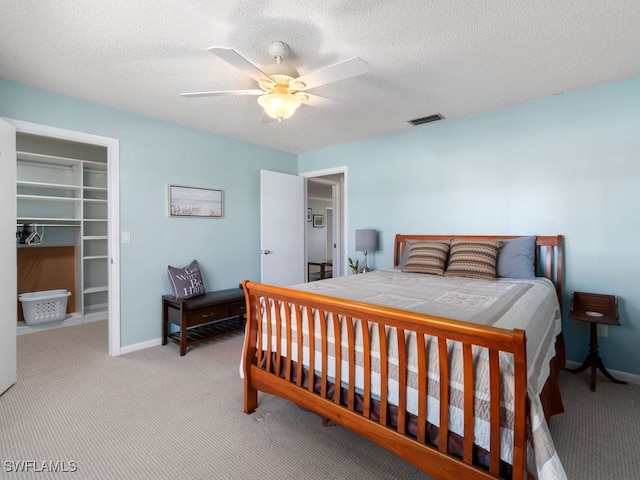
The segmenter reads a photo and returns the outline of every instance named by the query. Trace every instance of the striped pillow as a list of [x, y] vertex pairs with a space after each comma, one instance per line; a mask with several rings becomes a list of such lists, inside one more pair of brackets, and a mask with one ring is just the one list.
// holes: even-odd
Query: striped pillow
[[405, 266], [402, 271], [408, 273], [420, 273], [436, 275], [443, 275], [445, 271], [446, 262], [449, 249], [449, 242], [417, 241], [410, 244], [409, 255]]
[[502, 244], [500, 241], [472, 241], [460, 239], [452, 239], [451, 241], [449, 262], [444, 276], [457, 276], [480, 279], [491, 280], [496, 280], [496, 269], [498, 252]]

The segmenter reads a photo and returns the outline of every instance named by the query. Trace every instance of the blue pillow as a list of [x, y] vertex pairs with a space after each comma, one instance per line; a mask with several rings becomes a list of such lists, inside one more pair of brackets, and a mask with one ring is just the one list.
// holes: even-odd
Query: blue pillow
[[399, 262], [398, 266], [403, 267], [405, 267], [409, 256], [411, 244], [415, 241], [412, 240], [406, 240], [404, 246], [405, 248], [402, 256], [399, 260]]
[[506, 239], [502, 240], [503, 244], [498, 255], [497, 270], [497, 276], [507, 278], [522, 279], [535, 278], [535, 260], [536, 236], [528, 236], [511, 239]]

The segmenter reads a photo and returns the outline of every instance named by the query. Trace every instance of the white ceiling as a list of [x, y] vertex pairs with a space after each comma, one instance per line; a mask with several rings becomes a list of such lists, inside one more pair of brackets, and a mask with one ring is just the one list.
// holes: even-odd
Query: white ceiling
[[[180, 124], [295, 153], [307, 151], [412, 128], [406, 121], [438, 113], [450, 119], [640, 75], [640, 0], [488, 0], [466, 1], [444, 0], [216, 0], [100, 0], [3, 0], [0, 16], [0, 76], [10, 80]], [[335, 109], [303, 105], [290, 120], [260, 124], [261, 110], [253, 96], [182, 98], [180, 92], [256, 88], [256, 82], [206, 50], [211, 46], [229, 46], [260, 67], [273, 62], [266, 52], [270, 42], [278, 40], [289, 44], [290, 54], [286, 61], [302, 74], [357, 55], [368, 62], [371, 73], [314, 89], [312, 93], [342, 102]]]

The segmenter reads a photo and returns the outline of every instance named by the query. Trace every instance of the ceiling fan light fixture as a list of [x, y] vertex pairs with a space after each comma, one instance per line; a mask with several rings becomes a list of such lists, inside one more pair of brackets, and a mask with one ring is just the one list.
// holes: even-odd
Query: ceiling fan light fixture
[[290, 93], [268, 93], [257, 98], [258, 102], [268, 116], [279, 121], [290, 118], [295, 112], [302, 102], [302, 99]]
[[259, 89], [235, 90], [224, 90], [200, 92], [182, 93], [183, 97], [198, 97], [232, 95], [257, 95], [259, 104], [267, 116], [280, 121], [291, 117], [302, 103], [314, 106], [326, 104], [331, 101], [315, 95], [305, 93], [307, 90], [361, 75], [369, 72], [368, 64], [357, 56], [307, 73], [301, 76], [296, 69], [288, 65], [283, 64], [283, 60], [287, 55], [289, 48], [284, 42], [277, 41], [271, 43], [268, 48], [269, 55], [275, 59], [275, 63], [260, 68], [231, 48], [218, 46], [213, 46], [207, 49], [224, 61], [246, 74], [258, 83]]

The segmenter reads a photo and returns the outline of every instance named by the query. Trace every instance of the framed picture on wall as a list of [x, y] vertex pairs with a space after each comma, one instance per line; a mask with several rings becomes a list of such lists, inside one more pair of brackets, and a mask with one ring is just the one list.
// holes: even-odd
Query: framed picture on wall
[[307, 208], [307, 222], [311, 222], [312, 220], [312, 208]]
[[324, 226], [324, 216], [320, 214], [315, 214], [311, 217], [313, 217], [313, 227], [316, 228], [323, 228]]
[[171, 185], [169, 188], [169, 212], [171, 217], [197, 217], [220, 218], [223, 216], [223, 195], [222, 190], [187, 187]]

